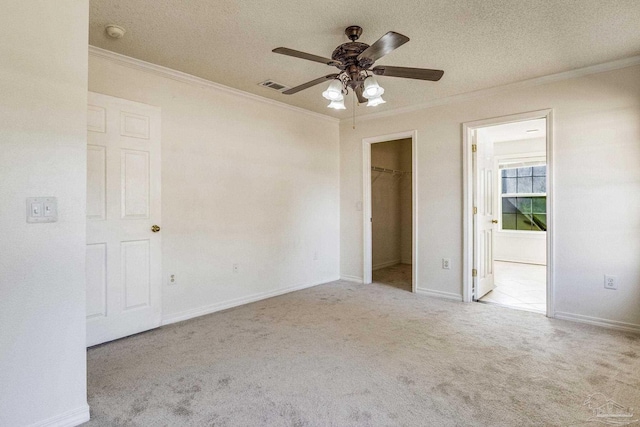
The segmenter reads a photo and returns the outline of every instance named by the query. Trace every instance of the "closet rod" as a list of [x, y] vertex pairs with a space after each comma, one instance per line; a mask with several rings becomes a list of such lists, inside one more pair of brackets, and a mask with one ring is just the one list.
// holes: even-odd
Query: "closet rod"
[[411, 172], [389, 169], [375, 166], [371, 166], [371, 170], [379, 172], [390, 173], [394, 175], [407, 175], [411, 174]]

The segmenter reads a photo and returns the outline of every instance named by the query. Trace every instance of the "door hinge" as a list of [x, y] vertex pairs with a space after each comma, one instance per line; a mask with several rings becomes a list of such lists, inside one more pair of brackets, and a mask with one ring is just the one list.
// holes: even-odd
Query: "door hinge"
[[477, 152], [477, 144], [472, 144], [472, 151], [473, 153]]
[[478, 210], [477, 212], [477, 207], [473, 207], [473, 214], [477, 214]]
[[472, 277], [477, 277], [477, 269], [472, 269]]

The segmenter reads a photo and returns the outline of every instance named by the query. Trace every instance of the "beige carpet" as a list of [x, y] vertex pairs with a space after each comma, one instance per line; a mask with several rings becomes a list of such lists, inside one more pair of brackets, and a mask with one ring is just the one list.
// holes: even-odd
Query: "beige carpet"
[[623, 405], [638, 408], [633, 419], [640, 418], [640, 336], [546, 318], [539, 314], [482, 304], [465, 304], [417, 295], [388, 286], [335, 282], [176, 324], [88, 350], [88, 385], [92, 419], [88, 426], [525, 426], [602, 426], [589, 420], [593, 411], [582, 404], [591, 393], [602, 392], [590, 400], [592, 408], [610, 398]]
[[372, 271], [372, 278], [374, 282], [395, 287], [407, 291], [411, 292], [412, 288], [412, 265], [408, 264], [397, 264], [392, 266]]

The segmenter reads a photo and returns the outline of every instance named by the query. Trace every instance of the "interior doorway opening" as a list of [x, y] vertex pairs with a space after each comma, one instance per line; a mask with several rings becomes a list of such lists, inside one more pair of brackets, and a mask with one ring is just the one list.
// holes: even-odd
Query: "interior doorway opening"
[[552, 294], [551, 289], [552, 266], [550, 262], [551, 170], [549, 151], [550, 143], [550, 111], [493, 120], [482, 123], [465, 125], [466, 143], [470, 143], [470, 161], [465, 169], [470, 179], [465, 180], [465, 191], [471, 198], [472, 212], [469, 237], [465, 239], [465, 256], [470, 249], [471, 278], [465, 286], [465, 300], [494, 304], [551, 315]]
[[363, 176], [364, 246], [364, 265], [363, 280], [365, 284], [375, 282], [412, 292], [416, 289], [417, 256], [416, 251], [416, 218], [417, 214], [416, 195], [416, 139], [415, 130], [398, 134], [364, 139], [363, 144], [364, 172]]
[[412, 247], [411, 243], [412, 233], [412, 194], [411, 190], [412, 160], [412, 142], [410, 138], [371, 144], [371, 197], [372, 219], [372, 280], [377, 283], [381, 283], [408, 291], [412, 290], [411, 266], [412, 262]]

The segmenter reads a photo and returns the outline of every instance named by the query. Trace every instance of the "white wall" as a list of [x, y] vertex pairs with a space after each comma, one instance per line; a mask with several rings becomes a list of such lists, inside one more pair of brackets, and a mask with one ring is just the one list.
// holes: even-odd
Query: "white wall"
[[495, 232], [494, 239], [494, 261], [501, 261], [542, 265], [546, 265], [546, 233], [539, 231], [535, 232], [511, 231], [512, 230], [504, 231], [500, 230]]
[[521, 140], [506, 141], [494, 142], [494, 150], [493, 152], [494, 156], [514, 156], [535, 153], [546, 153], [546, 138], [542, 137], [543, 138], [533, 138]]
[[[89, 418], [86, 393], [85, 313], [85, 215], [88, 0], [35, 1], [11, 1], [3, 2], [0, 35], [0, 201], [0, 296], [0, 426], [23, 426], [57, 419], [69, 426]], [[26, 197], [55, 196], [58, 201], [59, 222], [43, 224], [26, 224]]]
[[[528, 232], [509, 230], [497, 230], [494, 234], [494, 259], [501, 261], [516, 262], [546, 265], [546, 232]], [[546, 138], [529, 138], [531, 139], [497, 142], [493, 143], [493, 152], [495, 157], [507, 156], [512, 157], [523, 155], [546, 152]], [[500, 180], [500, 173], [497, 163], [493, 175]], [[500, 194], [495, 193], [497, 199], [495, 203], [497, 207], [501, 202]], [[497, 184], [495, 188], [500, 188]], [[500, 212], [497, 208], [495, 212]]]
[[[346, 121], [341, 127], [341, 270], [342, 275], [362, 276], [362, 217], [355, 204], [362, 199], [362, 138], [418, 129], [418, 230], [419, 263], [417, 277], [417, 288], [462, 298], [462, 160], [461, 123], [548, 108], [554, 108], [555, 160], [555, 294], [557, 315], [591, 321], [604, 321], [620, 326], [640, 325], [640, 200], [637, 196], [640, 190], [640, 68], [637, 66], [550, 83], [495, 91], [484, 96], [393, 116], [379, 116], [369, 121], [362, 117], [355, 131]], [[604, 273], [617, 275], [620, 285], [617, 291], [603, 289]], [[440, 264], [443, 257], [451, 258], [452, 270], [443, 270]]]
[[[162, 107], [162, 188], [163, 318], [165, 323], [180, 320], [228, 306], [299, 287], [339, 279], [339, 124], [334, 120], [218, 89], [189, 84], [91, 55], [89, 62], [89, 90]], [[177, 284], [169, 287], [167, 279], [170, 274], [176, 274]], [[233, 274], [233, 264], [239, 264], [239, 273]]]

